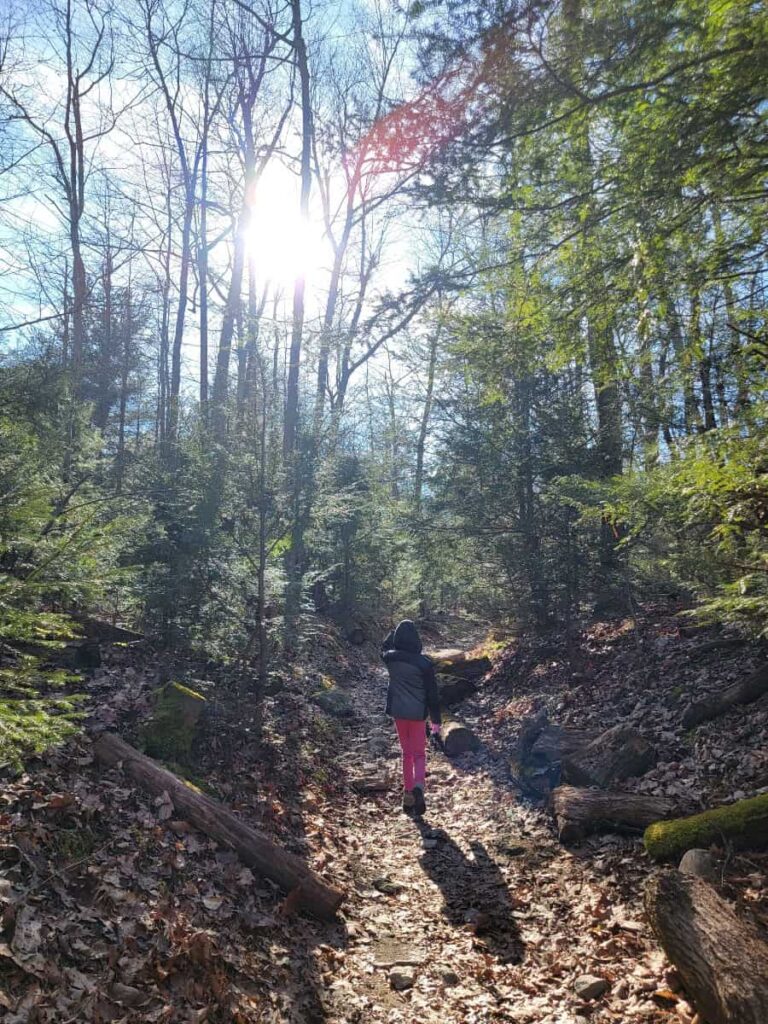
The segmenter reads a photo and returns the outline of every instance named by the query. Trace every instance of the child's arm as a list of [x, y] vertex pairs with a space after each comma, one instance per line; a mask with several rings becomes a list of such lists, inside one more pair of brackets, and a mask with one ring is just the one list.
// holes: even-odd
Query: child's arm
[[439, 701], [439, 695], [434, 667], [434, 665], [425, 658], [427, 665], [423, 670], [424, 679], [429, 716], [433, 724], [439, 726], [442, 722]]

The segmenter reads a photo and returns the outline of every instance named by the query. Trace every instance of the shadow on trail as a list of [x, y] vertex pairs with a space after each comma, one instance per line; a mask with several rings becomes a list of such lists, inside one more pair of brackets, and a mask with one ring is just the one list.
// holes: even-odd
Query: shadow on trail
[[413, 818], [413, 823], [425, 841], [436, 840], [436, 846], [425, 849], [420, 859], [424, 871], [440, 888], [443, 898], [442, 914], [453, 926], [474, 932], [476, 948], [493, 956], [502, 963], [520, 963], [523, 957], [524, 946], [513, 913], [517, 903], [509, 892], [503, 874], [480, 841], [470, 842], [472, 857], [468, 857], [444, 829], [432, 828], [425, 820]]
[[[249, 824], [266, 835], [281, 848], [307, 860], [309, 853], [308, 826], [315, 824], [299, 810], [313, 765], [302, 745], [299, 733], [285, 730], [283, 720], [271, 717], [241, 699], [238, 719], [229, 720], [215, 735], [208, 754], [211, 773], [230, 787], [221, 797], [228, 805], [234, 805]], [[336, 1014], [322, 973], [328, 969], [324, 950], [344, 951], [349, 940], [343, 920], [323, 923], [290, 908], [290, 893], [275, 889], [266, 903], [250, 905], [246, 895], [240, 908], [240, 921], [247, 940], [248, 928], [254, 928], [254, 952], [273, 956], [272, 942], [281, 949], [280, 963], [272, 963], [268, 977], [257, 971], [239, 973], [238, 986], [246, 996], [261, 1001], [270, 993], [279, 994], [273, 1017], [289, 1024], [323, 1024]], [[275, 920], [274, 935], [271, 928], [260, 923], [271, 915]]]
[[532, 806], [543, 807], [547, 802], [552, 789], [560, 783], [560, 765], [532, 765], [522, 772], [513, 768], [508, 755], [486, 740], [482, 738], [478, 750], [450, 757], [446, 753], [444, 749], [433, 746], [432, 756], [442, 756], [447, 760], [453, 770], [460, 774], [490, 776], [498, 789], [514, 795], [516, 799]]

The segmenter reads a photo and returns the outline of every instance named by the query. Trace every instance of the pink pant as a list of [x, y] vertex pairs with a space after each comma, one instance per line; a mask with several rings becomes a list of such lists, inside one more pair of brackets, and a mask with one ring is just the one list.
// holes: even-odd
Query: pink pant
[[414, 785], [424, 788], [425, 778], [426, 755], [425, 750], [426, 744], [425, 725], [423, 721], [414, 721], [402, 719], [394, 719], [402, 751], [402, 760], [404, 788], [409, 791], [413, 789]]

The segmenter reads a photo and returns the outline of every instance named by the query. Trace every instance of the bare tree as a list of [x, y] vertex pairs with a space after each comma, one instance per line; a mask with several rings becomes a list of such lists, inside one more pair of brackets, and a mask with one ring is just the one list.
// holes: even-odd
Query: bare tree
[[115, 127], [116, 118], [110, 106], [102, 103], [100, 87], [112, 74], [115, 62], [113, 38], [106, 11], [99, 0], [83, 0], [75, 14], [72, 0], [67, 0], [62, 4], [52, 2], [44, 8], [46, 25], [55, 32], [51, 53], [58, 63], [65, 90], [63, 98], [56, 97], [53, 109], [40, 109], [39, 97], [47, 95], [47, 90], [28, 88], [0, 78], [0, 92], [10, 106], [12, 119], [21, 121], [49, 151], [53, 159], [53, 175], [62, 192], [64, 202], [61, 209], [67, 223], [71, 258], [72, 297], [71, 302], [71, 365], [75, 386], [79, 387], [86, 342], [85, 314], [88, 297], [88, 286], [83, 253], [83, 223], [86, 211], [87, 195], [86, 183], [95, 148], [99, 141]]

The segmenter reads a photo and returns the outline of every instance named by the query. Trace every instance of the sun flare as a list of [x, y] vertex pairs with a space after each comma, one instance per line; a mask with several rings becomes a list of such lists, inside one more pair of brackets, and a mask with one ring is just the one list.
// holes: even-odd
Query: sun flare
[[322, 269], [326, 260], [326, 247], [321, 227], [311, 219], [305, 220], [301, 217], [299, 207], [299, 187], [296, 177], [281, 165], [273, 164], [267, 167], [259, 181], [255, 194], [248, 240], [248, 246], [255, 263], [257, 276], [277, 287], [289, 287], [298, 277], [313, 278]]

